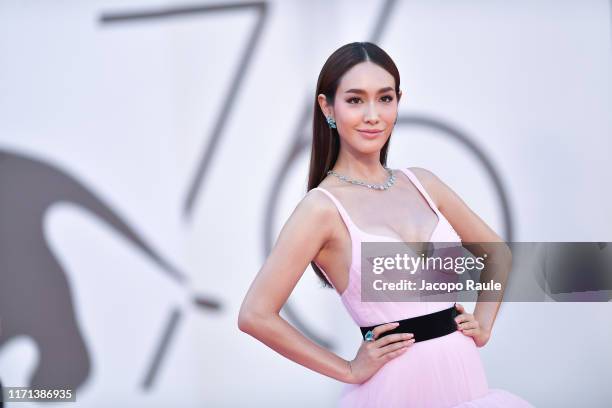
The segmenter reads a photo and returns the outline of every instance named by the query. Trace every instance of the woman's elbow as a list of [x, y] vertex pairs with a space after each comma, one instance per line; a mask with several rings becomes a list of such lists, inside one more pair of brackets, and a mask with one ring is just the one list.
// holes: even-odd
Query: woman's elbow
[[241, 310], [238, 315], [237, 323], [238, 325], [239, 330], [246, 333], [249, 333], [253, 326], [253, 322], [254, 318], [253, 317], [249, 312]]
[[244, 332], [249, 334], [253, 334], [254, 329], [261, 325], [261, 321], [265, 318], [266, 314], [243, 305], [240, 310], [238, 316], [237, 324], [239, 329]]
[[271, 312], [264, 312], [242, 308], [238, 316], [238, 327], [241, 331], [251, 335], [252, 336], [257, 337], [257, 333], [264, 329], [278, 314]]

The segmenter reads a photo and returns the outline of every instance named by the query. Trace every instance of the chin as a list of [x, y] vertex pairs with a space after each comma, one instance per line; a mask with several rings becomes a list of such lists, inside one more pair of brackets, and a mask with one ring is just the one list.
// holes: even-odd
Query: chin
[[373, 154], [379, 152], [383, 147], [386, 141], [386, 138], [384, 142], [379, 141], [373, 142], [375, 141], [367, 141], [359, 143], [357, 150], [364, 154]]

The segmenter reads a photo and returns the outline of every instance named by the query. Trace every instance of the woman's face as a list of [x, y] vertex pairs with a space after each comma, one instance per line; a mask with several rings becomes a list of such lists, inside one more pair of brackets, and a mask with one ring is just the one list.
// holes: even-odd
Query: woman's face
[[373, 153], [380, 151], [388, 139], [394, 126], [398, 110], [398, 99], [395, 93], [395, 81], [392, 75], [379, 65], [366, 61], [356, 65], [346, 72], [341, 79], [337, 89], [333, 106], [327, 104], [325, 95], [319, 95], [319, 101], [325, 115], [331, 116], [335, 119], [338, 132], [344, 143], [348, 143], [351, 147], [363, 153]]

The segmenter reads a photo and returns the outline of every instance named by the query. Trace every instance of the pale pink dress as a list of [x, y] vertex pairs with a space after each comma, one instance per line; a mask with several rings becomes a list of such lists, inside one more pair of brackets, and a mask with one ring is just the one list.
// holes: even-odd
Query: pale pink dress
[[[457, 331], [448, 335], [413, 344], [405, 353], [387, 363], [373, 376], [363, 384], [344, 384], [339, 403], [339, 407], [383, 407], [387, 408], [406, 407], [532, 407], [529, 403], [515, 395], [503, 390], [489, 388], [478, 349], [471, 337]], [[352, 242], [352, 261], [347, 289], [340, 295], [345, 307], [357, 326], [370, 326], [427, 314], [453, 306], [453, 302], [362, 302], [360, 297], [361, 283], [360, 275], [361, 267], [361, 242], [400, 241], [395, 239], [367, 233], [355, 225], [345, 208], [335, 196], [321, 187], [316, 187], [333, 201], [348, 229]], [[439, 220], [431, 236], [431, 242], [461, 242], [460, 238], [451, 225], [438, 209], [416, 176], [408, 169], [401, 169], [416, 187], [436, 214]]]

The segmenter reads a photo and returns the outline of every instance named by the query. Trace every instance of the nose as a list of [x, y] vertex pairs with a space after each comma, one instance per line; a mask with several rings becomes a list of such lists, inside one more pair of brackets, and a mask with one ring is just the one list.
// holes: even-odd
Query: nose
[[374, 102], [370, 102], [372, 103], [367, 104], [366, 110], [364, 114], [364, 121], [368, 123], [375, 124], [379, 122], [379, 118]]

